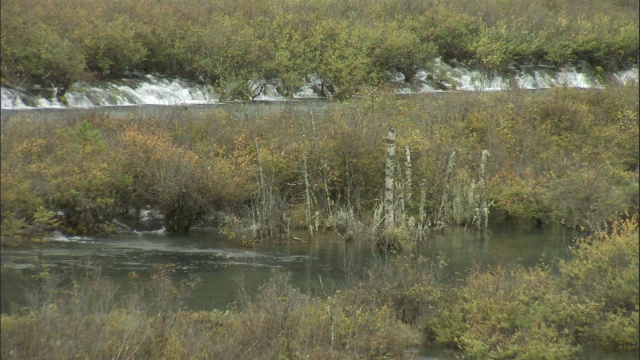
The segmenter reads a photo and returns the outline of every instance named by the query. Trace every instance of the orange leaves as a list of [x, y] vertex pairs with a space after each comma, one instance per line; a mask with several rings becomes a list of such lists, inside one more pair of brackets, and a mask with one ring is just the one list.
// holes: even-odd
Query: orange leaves
[[245, 139], [245, 134], [242, 134], [234, 139], [233, 144], [234, 147], [231, 156], [231, 160], [236, 167], [244, 168], [254, 166], [256, 160], [255, 151], [251, 150], [252, 145]]

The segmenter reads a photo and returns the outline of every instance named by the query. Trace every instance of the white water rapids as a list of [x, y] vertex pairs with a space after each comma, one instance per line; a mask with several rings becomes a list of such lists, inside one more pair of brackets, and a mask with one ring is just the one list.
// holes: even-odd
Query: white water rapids
[[[146, 75], [116, 81], [91, 83], [81, 82], [74, 83], [64, 95], [64, 103], [55, 97], [56, 89], [41, 89], [36, 93], [14, 88], [1, 88], [1, 110], [11, 110], [58, 108], [90, 108], [104, 106], [160, 105], [214, 104], [220, 102], [220, 97], [211, 86], [201, 85], [181, 79], [172, 79], [156, 75]], [[604, 88], [606, 81], [623, 83], [638, 82], [639, 71], [637, 66], [626, 71], [610, 75], [607, 80], [569, 66], [560, 69], [541, 66], [524, 67], [514, 70], [511, 77], [491, 76], [463, 67], [453, 67], [437, 59], [428, 69], [418, 71], [412, 81], [407, 81], [401, 73], [389, 74], [389, 81], [395, 85], [397, 94], [414, 94], [447, 91], [498, 91], [516, 88], [531, 90], [559, 87], [584, 88]], [[250, 82], [249, 87], [254, 93], [252, 99], [260, 101], [280, 101], [289, 100], [276, 91], [277, 81]], [[292, 95], [294, 99], [309, 98], [320, 98], [321, 81], [310, 75], [306, 83]]]

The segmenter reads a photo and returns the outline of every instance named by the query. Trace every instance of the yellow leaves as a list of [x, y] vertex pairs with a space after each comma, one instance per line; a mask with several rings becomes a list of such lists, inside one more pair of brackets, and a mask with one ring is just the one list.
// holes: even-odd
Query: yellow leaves
[[245, 134], [242, 134], [233, 140], [233, 150], [231, 156], [231, 160], [234, 165], [238, 168], [243, 170], [249, 167], [254, 167], [256, 163], [255, 149], [253, 144], [250, 144], [245, 138]]
[[40, 158], [45, 154], [45, 150], [47, 143], [46, 139], [40, 138], [33, 138], [25, 141], [19, 144], [17, 144], [15, 150], [18, 156], [20, 156], [25, 162], [29, 162]]

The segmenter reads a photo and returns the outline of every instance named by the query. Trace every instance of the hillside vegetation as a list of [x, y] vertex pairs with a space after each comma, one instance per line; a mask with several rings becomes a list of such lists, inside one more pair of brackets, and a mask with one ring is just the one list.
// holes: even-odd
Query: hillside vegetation
[[322, 80], [324, 89], [342, 99], [385, 82], [386, 72], [393, 70], [402, 72], [408, 79], [437, 56], [452, 64], [460, 63], [492, 73], [509, 71], [512, 66], [586, 64], [598, 75], [639, 63], [638, 0], [592, 0], [528, 1], [522, 0], [438, 1], [389, 0], [319, 1], [286, 0], [132, 1], [77, 0], [63, 1], [8, 0], [1, 3], [1, 85], [30, 88], [35, 85], [58, 88], [57, 95], [62, 98], [66, 89], [75, 81], [121, 77], [131, 73], [155, 73], [195, 80], [216, 86], [225, 97], [241, 98], [247, 94], [247, 80], [279, 79], [281, 93], [288, 94], [297, 89], [309, 74]]

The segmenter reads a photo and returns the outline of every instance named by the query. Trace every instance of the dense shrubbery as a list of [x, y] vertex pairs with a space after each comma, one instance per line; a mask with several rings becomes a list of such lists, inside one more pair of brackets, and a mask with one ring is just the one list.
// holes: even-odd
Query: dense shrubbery
[[475, 1], [471, 4], [464, 1], [377, 1], [341, 1], [327, 0], [309, 3], [296, 0], [278, 1], [265, 0], [246, 2], [212, 1], [203, 2], [145, 1], [68, 1], [64, 3], [10, 0], [2, 2], [1, 70], [3, 86], [57, 86], [62, 92], [74, 81], [99, 77], [120, 77], [128, 72], [156, 73], [204, 81], [218, 86], [236, 97], [248, 96], [241, 88], [233, 92], [234, 84], [246, 84], [246, 80], [280, 79], [285, 94], [298, 87], [305, 76], [314, 74], [322, 80], [324, 89], [344, 98], [384, 81], [386, 71], [401, 71], [409, 78], [438, 55], [448, 62], [460, 62], [492, 72], [503, 72], [513, 65], [544, 64], [556, 66], [584, 62], [600, 70], [613, 71], [629, 64], [638, 64], [638, 4], [634, 1], [616, 5], [600, 0], [539, 2]]
[[444, 261], [429, 262], [412, 255], [388, 258], [363, 273], [356, 271], [346, 288], [326, 297], [315, 297], [303, 294], [289, 285], [287, 274], [275, 273], [253, 299], [246, 297], [230, 309], [207, 312], [185, 311], [183, 304], [191, 289], [199, 284], [196, 278], [175, 285], [171, 279], [172, 266], [157, 267], [150, 283], [138, 283], [131, 294], [119, 294], [112, 283], [95, 270], [85, 269], [72, 276], [70, 285], [64, 287], [56, 275], [45, 275], [44, 286], [33, 293], [31, 306], [13, 314], [2, 314], [1, 356], [8, 359], [91, 358], [118, 358], [122, 357], [184, 359], [208, 357], [219, 358], [399, 359], [414, 357], [407, 349], [417, 347], [420, 332], [425, 339], [453, 349], [463, 359], [579, 359], [595, 347], [612, 351], [637, 350], [639, 320], [638, 217], [616, 223], [610, 233], [600, 232], [577, 243], [570, 259], [531, 268], [497, 267], [484, 272], [473, 269], [463, 282], [446, 284], [442, 281]]
[[[374, 93], [368, 98], [328, 108], [322, 115], [303, 114], [292, 111], [267, 112], [249, 119], [237, 118], [219, 109], [199, 117], [181, 108], [160, 117], [127, 118], [100, 116], [59, 121], [32, 121], [25, 117], [2, 124], [2, 244], [6, 245], [39, 236], [38, 228], [74, 233], [95, 233], [113, 230], [112, 220], [136, 222], [145, 207], [162, 211], [167, 230], [186, 232], [195, 221], [217, 214], [216, 223], [235, 224], [231, 230], [241, 240], [284, 236], [290, 227], [305, 227], [306, 217], [318, 229], [335, 228], [350, 237], [371, 238], [380, 220], [380, 200], [384, 191], [385, 136], [389, 126], [396, 126], [398, 149], [410, 148], [412, 166], [409, 183], [404, 156], [398, 156], [396, 211], [400, 226], [420, 223], [476, 225], [478, 199], [486, 199], [494, 215], [536, 219], [541, 222], [557, 222], [586, 233], [608, 228], [610, 220], [638, 212], [638, 85], [588, 91], [561, 88], [546, 92], [432, 95], [412, 98], [380, 97]], [[484, 183], [480, 185], [479, 170], [482, 150], [488, 150]], [[457, 154], [447, 181], [447, 159], [454, 148]], [[414, 239], [415, 233], [398, 234], [405, 241]], [[305, 165], [309, 186], [304, 184]], [[305, 209], [307, 188], [310, 200]]]

